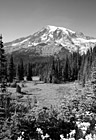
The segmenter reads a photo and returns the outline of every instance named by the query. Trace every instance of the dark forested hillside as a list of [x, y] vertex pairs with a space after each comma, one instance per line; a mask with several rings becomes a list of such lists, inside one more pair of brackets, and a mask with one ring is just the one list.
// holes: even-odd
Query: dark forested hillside
[[[27, 76], [29, 62], [30, 64], [31, 72], [31, 75], [36, 76], [36, 75], [40, 76], [40, 79], [47, 83], [55, 83], [70, 82], [77, 80], [83, 81], [82, 82], [83, 86], [84, 85], [86, 80], [90, 79], [91, 77], [92, 66], [95, 60], [96, 54], [96, 47], [94, 47], [93, 51], [92, 49], [88, 50], [86, 54], [81, 55], [78, 49], [78, 52], [68, 53], [64, 53], [66, 54], [62, 56], [64, 57], [60, 57], [60, 55], [57, 55], [45, 57], [36, 56], [31, 58], [30, 57], [29, 55], [28, 58], [25, 59], [24, 56], [22, 56], [14, 58], [14, 56], [13, 55], [15, 69], [16, 71], [14, 76], [18, 75], [20, 70], [18, 72], [18, 68], [23, 67], [24, 71], [23, 74], [24, 72], [22, 79], [25, 76]], [[22, 60], [23, 66], [22, 65], [20, 62], [20, 60]], [[9, 60], [8, 65], [10, 65], [10, 61]], [[18, 62], [16, 60], [17, 58]], [[10, 56], [9, 58], [11, 59]]]

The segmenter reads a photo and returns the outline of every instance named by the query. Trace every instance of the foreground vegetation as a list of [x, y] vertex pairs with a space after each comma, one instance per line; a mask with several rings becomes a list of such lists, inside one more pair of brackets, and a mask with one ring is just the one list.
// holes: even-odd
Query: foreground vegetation
[[[23, 86], [20, 93], [16, 92], [16, 88], [8, 87], [7, 88], [7, 92], [0, 94], [1, 99], [2, 103], [1, 104], [1, 108], [5, 108], [3, 112], [0, 108], [0, 122], [1, 120], [0, 127], [0, 137], [2, 140], [5, 139], [14, 140], [18, 138], [21, 134], [23, 131], [24, 133], [25, 140], [29, 140], [33, 139], [37, 140], [42, 139], [40, 134], [36, 131], [38, 127], [42, 130], [44, 135], [47, 133], [50, 137], [53, 140], [58, 140], [60, 139], [60, 135], [63, 134], [66, 139], [68, 133], [70, 133], [73, 129], [77, 130], [76, 123], [77, 122], [79, 121], [84, 122], [89, 122], [90, 126], [86, 133], [87, 134], [91, 133], [91, 132], [95, 131], [96, 117], [96, 102], [92, 87], [90, 83], [86, 84], [85, 88], [82, 88], [82, 86], [75, 82], [75, 83], [58, 84], [49, 84], [39, 83], [36, 85], [33, 80], [33, 82], [23, 82]], [[80, 139], [81, 137], [84, 138], [83, 134], [80, 133], [80, 134], [76, 132], [75, 139]], [[22, 86], [22, 83], [17, 83], [21, 86]], [[91, 116], [90, 114], [89, 116], [87, 112], [91, 113]], [[51, 89], [48, 88], [50, 87]], [[2, 117], [3, 114], [3, 119]]]

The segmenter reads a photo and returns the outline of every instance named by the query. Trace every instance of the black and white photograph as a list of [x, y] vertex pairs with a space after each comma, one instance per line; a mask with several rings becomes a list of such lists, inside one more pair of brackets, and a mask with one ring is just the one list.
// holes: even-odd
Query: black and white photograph
[[0, 0], [0, 140], [96, 140], [96, 0]]

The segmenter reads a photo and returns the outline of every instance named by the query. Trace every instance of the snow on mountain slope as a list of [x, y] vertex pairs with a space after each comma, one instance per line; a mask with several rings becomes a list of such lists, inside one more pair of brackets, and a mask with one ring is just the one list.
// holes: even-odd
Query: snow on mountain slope
[[29, 51], [33, 53], [33, 52], [37, 54], [42, 56], [58, 54], [62, 49], [63, 48], [69, 51], [69, 52], [73, 52], [79, 50], [81, 54], [86, 53], [89, 48], [91, 47], [93, 48], [96, 44], [96, 39], [88, 36], [86, 36], [82, 33], [73, 31], [69, 29], [61, 27], [59, 27], [48, 25], [32, 35], [22, 38], [18, 39], [14, 41], [3, 44], [5, 45], [5, 49], [6, 53], [12, 53], [16, 51], [17, 52], [27, 52]]
[[21, 44], [29, 40], [31, 38], [28, 38], [20, 42], [14, 43], [13, 42], [12, 46], [22, 45]]

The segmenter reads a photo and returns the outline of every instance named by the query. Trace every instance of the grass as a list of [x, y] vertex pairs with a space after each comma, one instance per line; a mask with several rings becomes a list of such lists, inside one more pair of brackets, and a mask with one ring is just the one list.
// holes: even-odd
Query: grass
[[[77, 83], [72, 83], [60, 84], [56, 84], [40, 83], [36, 84], [32, 81], [30, 82], [26, 82], [22, 88], [21, 91], [22, 89], [22, 94], [16, 93], [16, 88], [8, 88], [8, 91], [12, 93], [11, 97], [17, 99], [18, 99], [18, 101], [23, 103], [26, 104], [29, 99], [32, 105], [34, 101], [34, 97], [37, 101], [37, 103], [39, 107], [50, 107], [51, 105], [55, 107], [60, 105], [63, 101], [70, 101], [70, 99], [74, 99], [77, 95], [78, 97], [78, 92], [79, 90], [79, 95], [83, 94], [82, 93], [82, 89], [83, 90], [81, 86]], [[21, 87], [21, 83], [19, 83], [20, 85]]]

